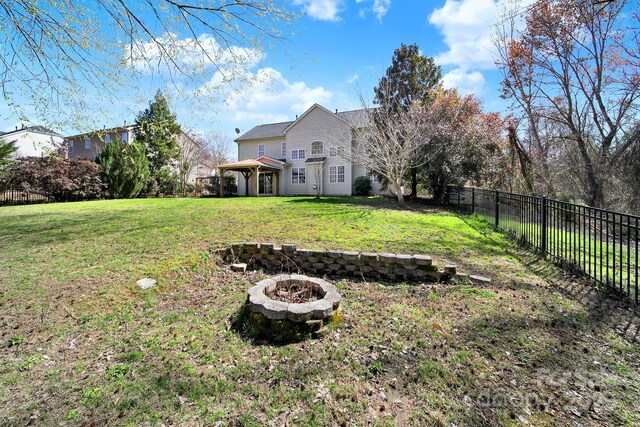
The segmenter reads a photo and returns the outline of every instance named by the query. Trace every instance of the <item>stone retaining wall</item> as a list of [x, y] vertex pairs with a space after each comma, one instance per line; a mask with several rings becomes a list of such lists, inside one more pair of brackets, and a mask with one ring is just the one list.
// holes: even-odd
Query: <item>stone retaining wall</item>
[[217, 249], [212, 252], [221, 257], [227, 263], [246, 263], [248, 269], [261, 269], [268, 272], [281, 273], [295, 273], [322, 276], [349, 276], [396, 281], [443, 281], [452, 279], [456, 274], [455, 266], [450, 265], [441, 270], [432, 264], [432, 258], [425, 255], [412, 255], [383, 253], [379, 254], [364, 252], [297, 249], [296, 244], [284, 244], [280, 247], [275, 247], [273, 243], [233, 243], [230, 248]]

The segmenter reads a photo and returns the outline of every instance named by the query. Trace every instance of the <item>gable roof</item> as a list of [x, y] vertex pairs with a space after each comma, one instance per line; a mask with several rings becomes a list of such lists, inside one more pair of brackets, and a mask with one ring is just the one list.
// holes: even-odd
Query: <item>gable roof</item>
[[263, 124], [256, 126], [250, 130], [241, 135], [235, 139], [236, 142], [246, 140], [260, 139], [267, 138], [280, 137], [284, 137], [284, 130], [290, 126], [294, 121], [288, 121], [286, 122], [275, 123], [269, 124]]
[[43, 126], [35, 125], [37, 126], [23, 127], [12, 131], [6, 132], [0, 132], [0, 135], [5, 136], [21, 132], [27, 132], [38, 133], [53, 136], [64, 138], [64, 136]]
[[284, 137], [288, 129], [301, 120], [311, 111], [316, 108], [320, 108], [330, 114], [334, 114], [352, 127], [362, 127], [366, 120], [366, 111], [363, 109], [344, 111], [334, 113], [322, 106], [316, 103], [293, 121], [265, 124], [258, 125], [236, 138], [234, 142], [239, 142], [249, 140], [273, 138]]

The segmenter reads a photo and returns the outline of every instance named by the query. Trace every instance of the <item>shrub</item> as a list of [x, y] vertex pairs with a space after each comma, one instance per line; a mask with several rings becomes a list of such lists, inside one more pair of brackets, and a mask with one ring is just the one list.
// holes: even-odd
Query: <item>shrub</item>
[[370, 178], [366, 176], [360, 176], [355, 179], [354, 185], [354, 191], [355, 195], [362, 196], [367, 196], [370, 194], [372, 187], [372, 183]]
[[117, 198], [133, 198], [139, 195], [146, 185], [150, 174], [149, 169], [149, 165], [145, 149], [142, 145], [137, 143], [128, 144], [115, 140], [106, 144], [101, 153], [96, 160], [101, 166], [103, 176], [109, 190], [111, 196]]
[[88, 200], [104, 197], [104, 186], [101, 179], [98, 165], [93, 161], [86, 159], [75, 159], [69, 160], [56, 157], [28, 157], [16, 161], [10, 164], [6, 173], [4, 188], [39, 194], [57, 202]]

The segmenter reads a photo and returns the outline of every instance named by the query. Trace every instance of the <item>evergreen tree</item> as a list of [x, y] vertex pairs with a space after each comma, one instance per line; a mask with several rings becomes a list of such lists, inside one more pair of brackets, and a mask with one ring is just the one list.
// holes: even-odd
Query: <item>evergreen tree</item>
[[[392, 60], [392, 65], [388, 67], [385, 74], [380, 80], [378, 86], [374, 88], [375, 95], [374, 102], [392, 114], [403, 114], [407, 112], [413, 103], [417, 103], [426, 108], [432, 101], [432, 90], [439, 86], [442, 76], [441, 66], [436, 65], [433, 58], [422, 56], [416, 44], [409, 45], [401, 44], [400, 48], [395, 50]], [[412, 198], [416, 198], [417, 188], [417, 168], [411, 168], [409, 172], [411, 180]]]
[[14, 141], [7, 141], [9, 142], [0, 141], [0, 167], [4, 166], [10, 162], [12, 158], [12, 155], [16, 152], [17, 148]]
[[180, 125], [176, 121], [176, 116], [170, 109], [166, 99], [160, 90], [158, 90], [153, 100], [145, 110], [139, 113], [136, 119], [135, 141], [145, 146], [151, 173], [154, 178], [164, 166], [169, 166], [174, 162], [179, 159], [179, 149], [177, 138], [181, 131]]
[[104, 146], [103, 150], [96, 160], [101, 165], [103, 176], [112, 197], [119, 198], [133, 198], [139, 195], [141, 191], [145, 188], [150, 175], [149, 164], [145, 148], [142, 144], [136, 142], [129, 144], [117, 140], [113, 140]]

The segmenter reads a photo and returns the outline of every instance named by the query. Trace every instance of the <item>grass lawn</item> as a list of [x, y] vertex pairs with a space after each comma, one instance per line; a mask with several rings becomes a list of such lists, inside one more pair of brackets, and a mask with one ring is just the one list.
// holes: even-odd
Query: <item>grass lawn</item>
[[[162, 199], [106, 201], [0, 208], [0, 426], [26, 425], [305, 425], [638, 425], [640, 418], [638, 319], [623, 303], [606, 297], [509, 244], [475, 219], [417, 205], [398, 210], [393, 201], [375, 198], [238, 198], [234, 199]], [[299, 248], [430, 254], [436, 264], [455, 263], [460, 270], [493, 278], [491, 285], [447, 284], [392, 284], [334, 279], [343, 296], [342, 320], [325, 338], [280, 346], [251, 342], [230, 329], [230, 319], [239, 310], [252, 283], [267, 276], [260, 272], [234, 273], [211, 259], [205, 250], [238, 241], [297, 243]], [[158, 279], [158, 286], [142, 292], [134, 281], [147, 276]]]

